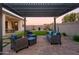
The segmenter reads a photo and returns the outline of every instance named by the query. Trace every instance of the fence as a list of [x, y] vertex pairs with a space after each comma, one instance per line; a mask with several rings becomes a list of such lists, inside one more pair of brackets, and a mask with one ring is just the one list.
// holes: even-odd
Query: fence
[[67, 23], [57, 24], [57, 27], [59, 27], [59, 31], [62, 32], [64, 32], [68, 35], [75, 35], [79, 34], [79, 22], [75, 22], [71, 23]]

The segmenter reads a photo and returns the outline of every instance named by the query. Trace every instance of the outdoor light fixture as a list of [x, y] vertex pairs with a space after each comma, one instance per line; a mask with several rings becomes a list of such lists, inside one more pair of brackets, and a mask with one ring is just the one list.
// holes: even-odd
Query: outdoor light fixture
[[18, 25], [17, 21], [16, 23], [15, 21], [15, 25]]

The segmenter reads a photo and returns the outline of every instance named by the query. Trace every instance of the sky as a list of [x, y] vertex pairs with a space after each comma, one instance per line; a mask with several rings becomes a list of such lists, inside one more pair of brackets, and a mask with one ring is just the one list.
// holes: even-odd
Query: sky
[[[40, 25], [49, 24], [53, 23], [53, 17], [28, 17], [26, 18], [27, 22], [27, 25]], [[65, 15], [75, 12], [75, 13], [79, 12], [79, 8], [77, 8], [73, 10], [57, 18], [56, 21], [58, 23], [62, 23], [62, 20]]]

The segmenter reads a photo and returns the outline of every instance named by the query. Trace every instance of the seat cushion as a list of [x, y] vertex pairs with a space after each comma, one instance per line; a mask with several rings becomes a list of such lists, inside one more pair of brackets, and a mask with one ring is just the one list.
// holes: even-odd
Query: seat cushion
[[48, 35], [52, 35], [53, 33], [53, 31], [49, 31], [48, 34]]
[[28, 34], [28, 36], [35, 36], [35, 34]]
[[11, 35], [10, 39], [13, 40], [17, 40], [18, 38], [16, 34], [12, 34], [14, 35]]
[[37, 38], [34, 37], [28, 37], [28, 40], [33, 40]]

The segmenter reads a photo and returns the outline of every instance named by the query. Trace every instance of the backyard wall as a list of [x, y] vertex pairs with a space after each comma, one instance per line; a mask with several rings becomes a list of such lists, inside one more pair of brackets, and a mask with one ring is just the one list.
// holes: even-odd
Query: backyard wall
[[33, 26], [35, 30], [38, 31], [39, 26], [41, 29], [39, 30], [44, 30], [44, 27], [46, 26], [42, 25], [26, 25], [26, 29], [29, 30], [33, 30]]
[[59, 31], [62, 32], [64, 32], [68, 35], [72, 35], [79, 34], [79, 20], [78, 22], [68, 23], [57, 24], [58, 28], [59, 26]]

